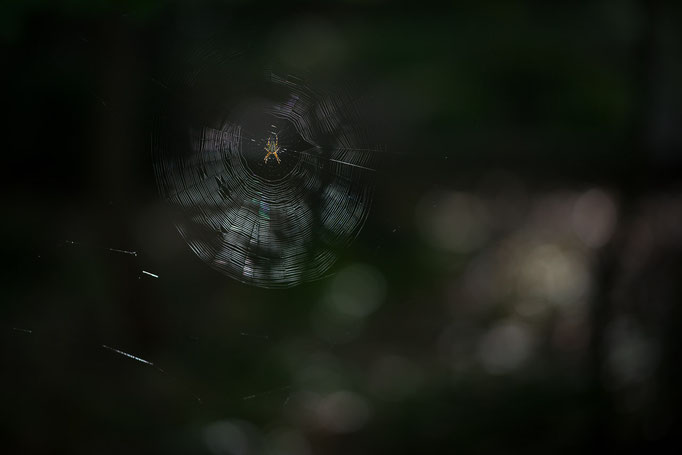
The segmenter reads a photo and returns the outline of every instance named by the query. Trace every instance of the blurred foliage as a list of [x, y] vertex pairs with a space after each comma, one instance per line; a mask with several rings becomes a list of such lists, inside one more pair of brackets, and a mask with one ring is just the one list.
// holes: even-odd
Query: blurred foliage
[[[577, 451], [653, 452], [680, 449], [680, 250], [682, 246], [682, 194], [679, 181], [682, 113], [680, 7], [670, 2], [603, 1], [587, 2], [485, 2], [450, 8], [380, 2], [203, 2], [14, 1], [0, 7], [7, 113], [3, 189], [2, 362], [4, 453], [356, 453], [475, 452], [573, 453]], [[375, 205], [361, 236], [340, 258], [331, 278], [285, 291], [269, 291], [240, 285], [206, 268], [183, 244], [155, 190], [149, 150], [149, 133], [160, 102], [182, 98], [170, 82], [195, 70], [205, 53], [222, 54], [232, 84], [263, 67], [276, 67], [353, 87], [364, 103], [369, 129], [390, 154], [378, 175]], [[152, 362], [163, 371], [102, 348], [106, 344]], [[137, 251], [137, 256], [112, 252], [109, 248]]]

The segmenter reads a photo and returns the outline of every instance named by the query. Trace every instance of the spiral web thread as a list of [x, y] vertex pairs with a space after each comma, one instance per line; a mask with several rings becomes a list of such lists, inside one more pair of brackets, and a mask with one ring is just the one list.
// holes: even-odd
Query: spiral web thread
[[[225, 121], [217, 128], [206, 126], [189, 130], [189, 149], [178, 153], [160, 131], [153, 144], [155, 173], [161, 194], [178, 212], [177, 228], [193, 252], [211, 267], [239, 281], [267, 288], [287, 287], [322, 277], [335, 262], [338, 250], [347, 247], [360, 232], [369, 212], [372, 196], [372, 185], [377, 149], [369, 145], [359, 127], [359, 111], [350, 96], [313, 90], [300, 80], [270, 74], [268, 80], [287, 93], [284, 101], [273, 102], [263, 107], [263, 114], [272, 117], [272, 131], [252, 131], [235, 121]], [[273, 179], [254, 171], [250, 156], [262, 157], [266, 141], [274, 132], [280, 139], [282, 162], [293, 163], [291, 171], [281, 178]], [[267, 170], [278, 165], [274, 163], [259, 165]]]

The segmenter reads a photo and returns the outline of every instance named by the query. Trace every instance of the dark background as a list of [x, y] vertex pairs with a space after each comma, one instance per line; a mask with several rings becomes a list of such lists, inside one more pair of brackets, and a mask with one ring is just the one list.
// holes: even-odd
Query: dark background
[[[674, 452], [680, 449], [680, 419], [682, 191], [679, 177], [682, 141], [682, 47], [679, 6], [663, 2], [633, 1], [478, 3], [458, 8], [382, 2], [267, 3], [227, 2], [14, 1], [0, 8], [4, 89], [2, 269], [1, 435], [3, 453], [475, 453]], [[159, 104], [176, 96], [171, 80], [194, 70], [205, 53], [228, 56], [235, 72], [274, 65], [351, 86], [362, 100], [373, 136], [386, 152], [377, 175], [373, 210], [357, 242], [341, 254], [330, 278], [285, 290], [264, 290], [237, 283], [209, 269], [186, 247], [158, 196], [153, 174], [149, 139]], [[371, 271], [375, 309], [351, 317], [329, 302], [357, 285], [357, 270]], [[148, 365], [103, 348], [104, 344], [154, 363]]]

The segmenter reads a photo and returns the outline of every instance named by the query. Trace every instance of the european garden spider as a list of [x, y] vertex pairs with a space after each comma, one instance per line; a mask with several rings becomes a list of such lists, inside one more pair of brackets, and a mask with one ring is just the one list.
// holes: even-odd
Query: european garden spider
[[271, 155], [275, 155], [274, 156], [278, 163], [282, 163], [279, 157], [278, 158], [278, 153], [280, 149], [278, 143], [278, 139], [277, 135], [274, 141], [271, 140], [271, 137], [269, 137], [266, 145], [265, 150], [267, 153], [264, 159], [264, 162], [267, 163]]

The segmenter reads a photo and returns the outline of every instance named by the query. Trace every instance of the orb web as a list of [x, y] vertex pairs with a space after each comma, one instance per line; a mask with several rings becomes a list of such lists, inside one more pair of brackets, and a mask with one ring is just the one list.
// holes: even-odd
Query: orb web
[[[261, 287], [288, 287], [323, 277], [336, 260], [339, 250], [348, 247], [360, 232], [370, 210], [376, 154], [361, 126], [359, 110], [352, 97], [344, 92], [318, 89], [300, 79], [290, 76], [284, 77], [268, 72], [262, 86], [243, 98], [231, 96], [226, 106], [217, 101], [218, 109], [204, 109], [197, 125], [192, 113], [166, 114], [159, 122], [152, 144], [155, 176], [161, 194], [177, 215], [176, 227], [193, 252], [210, 267], [236, 280]], [[279, 163], [273, 155], [266, 161], [268, 141], [277, 142]]]

